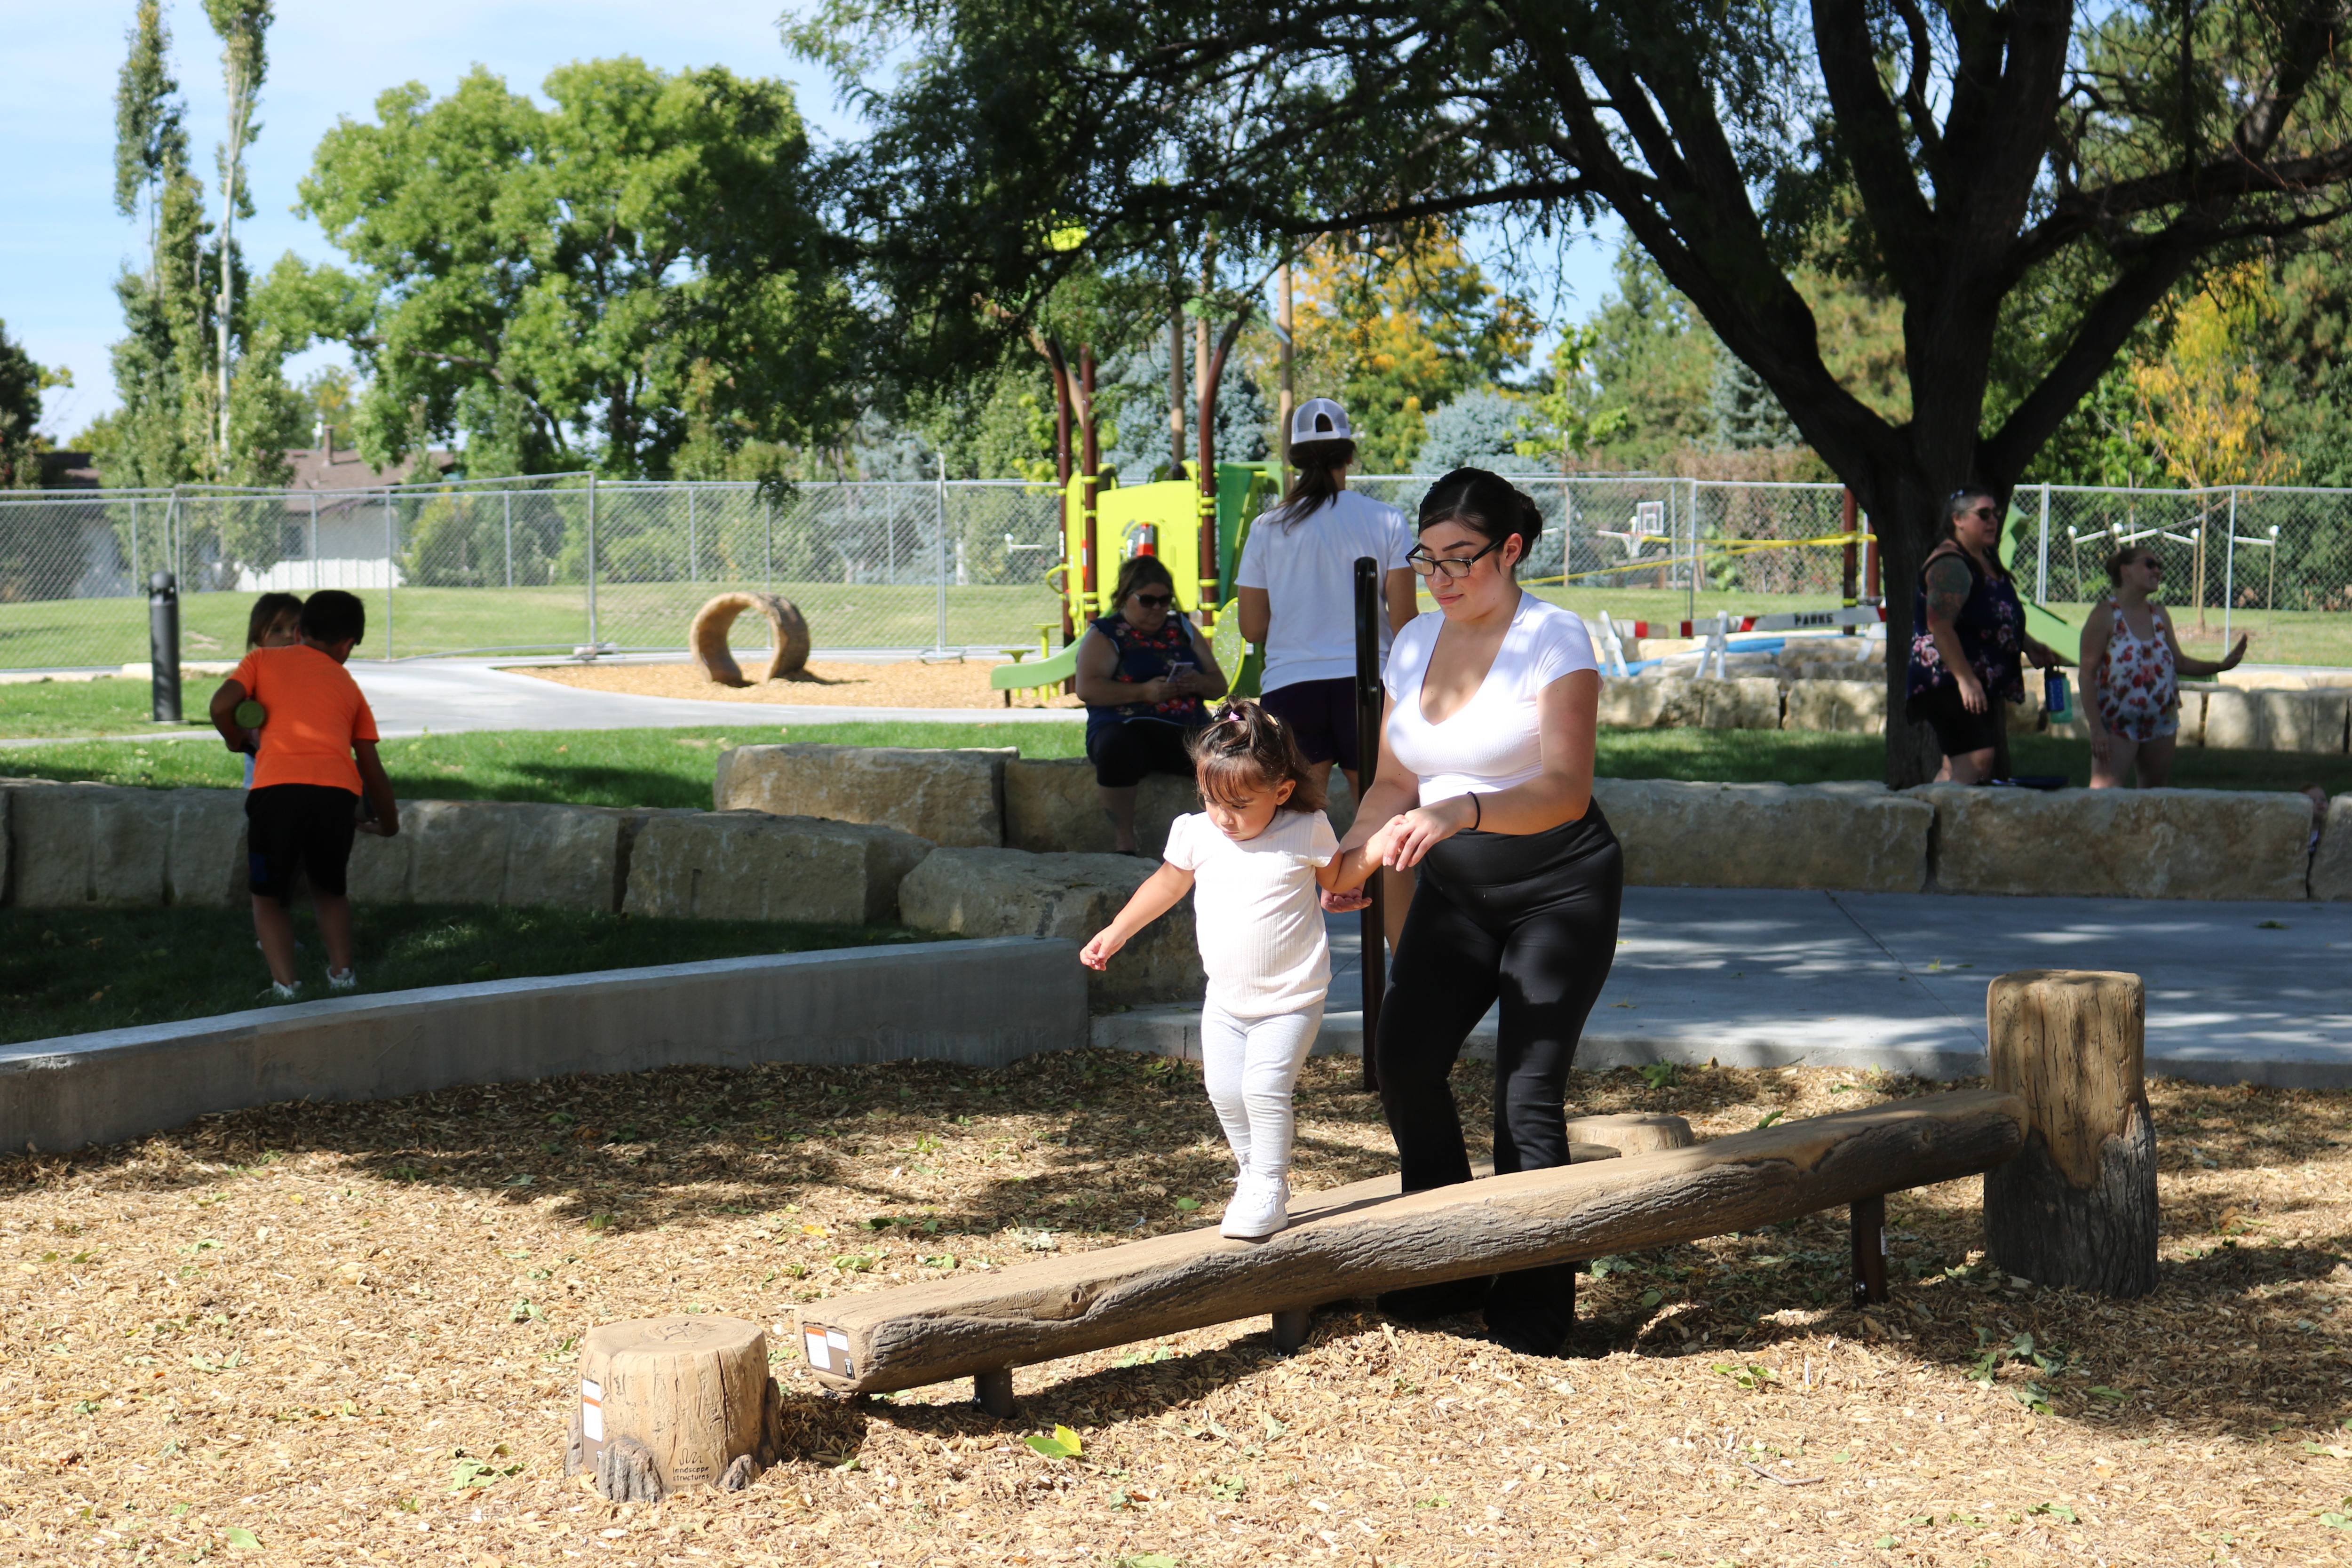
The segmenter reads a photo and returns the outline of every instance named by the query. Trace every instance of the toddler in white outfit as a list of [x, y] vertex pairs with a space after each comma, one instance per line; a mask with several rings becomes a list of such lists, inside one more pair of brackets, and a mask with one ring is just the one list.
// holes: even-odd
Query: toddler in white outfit
[[1223, 1218], [1223, 1235], [1254, 1240], [1286, 1226], [1296, 1080], [1318, 1030], [1331, 973], [1318, 892], [1359, 887], [1374, 868], [1359, 851], [1341, 857], [1318, 790], [1287, 727], [1253, 700], [1229, 704], [1190, 744], [1205, 813], [1177, 817], [1171, 828], [1162, 865], [1080, 954], [1083, 963], [1099, 971], [1139, 931], [1194, 891], [1196, 930], [1208, 984], [1201, 1026], [1205, 1086], [1240, 1168], [1237, 1190]]

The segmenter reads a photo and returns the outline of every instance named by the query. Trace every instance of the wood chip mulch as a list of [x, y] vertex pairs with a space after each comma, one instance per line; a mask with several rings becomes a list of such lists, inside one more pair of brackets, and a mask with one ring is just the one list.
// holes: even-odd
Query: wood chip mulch
[[[1277, 1355], [1259, 1319], [1019, 1371], [1020, 1420], [992, 1421], [954, 1384], [858, 1403], [819, 1394], [787, 1358], [797, 1303], [1206, 1222], [1230, 1173], [1193, 1068], [1086, 1051], [988, 1073], [929, 1063], [861, 1069], [687, 1070], [456, 1090], [379, 1105], [286, 1105], [217, 1118], [131, 1146], [0, 1162], [0, 1560], [47, 1564], [236, 1560], [289, 1563], [1027, 1565], [1388, 1564], [2305, 1563], [2352, 1561], [2352, 1431], [2346, 1431], [2352, 1173], [2342, 1094], [2155, 1085], [2165, 1226], [2159, 1290], [2124, 1303], [2025, 1287], [1983, 1260], [1977, 1181], [1899, 1194], [1889, 1203], [1894, 1301], [1864, 1316], [1849, 1308], [1843, 1216], [1595, 1264], [1570, 1356], [1528, 1359], [1476, 1338], [1475, 1321], [1407, 1329], [1358, 1304], [1322, 1314], [1303, 1352]], [[772, 1327], [793, 1454], [743, 1491], [615, 1507], [560, 1473], [580, 1337], [597, 1322], [682, 1310], [737, 1313]], [[1710, 1135], [1933, 1088], [1832, 1070], [1700, 1070], [1659, 1088], [1627, 1071], [1577, 1080], [1578, 1109], [1677, 1110]], [[1300, 1185], [1330, 1186], [1387, 1169], [1390, 1145], [1351, 1061], [1313, 1061], [1300, 1093]], [[1022, 1440], [1062, 1425], [1082, 1442], [1076, 1458], [1049, 1458]], [[1457, 1080], [1475, 1124], [1488, 1080], [1469, 1064]]]
[[1084, 711], [1077, 700], [1053, 687], [1014, 691], [1011, 704], [988, 684], [995, 661], [949, 659], [935, 663], [908, 659], [885, 663], [811, 661], [803, 678], [780, 680], [756, 679], [765, 659], [738, 649], [752, 681], [736, 689], [711, 683], [700, 667], [691, 662], [518, 666], [512, 672], [582, 689], [694, 700], [758, 704], [958, 709], [999, 709], [1006, 706], [1067, 708], [1075, 714]]

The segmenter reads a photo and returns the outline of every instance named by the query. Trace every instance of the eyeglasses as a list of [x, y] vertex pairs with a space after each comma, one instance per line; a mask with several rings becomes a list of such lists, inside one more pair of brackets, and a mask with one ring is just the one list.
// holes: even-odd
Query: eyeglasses
[[1407, 562], [1413, 572], [1424, 577], [1442, 574], [1450, 580], [1460, 580], [1467, 575], [1475, 563], [1500, 547], [1505, 539], [1497, 539], [1468, 557], [1439, 557], [1433, 554], [1424, 547], [1416, 546], [1408, 553]]
[[1132, 596], [1139, 606], [1148, 609], [1166, 609], [1173, 604], [1175, 596], [1171, 594], [1152, 595], [1139, 593]]

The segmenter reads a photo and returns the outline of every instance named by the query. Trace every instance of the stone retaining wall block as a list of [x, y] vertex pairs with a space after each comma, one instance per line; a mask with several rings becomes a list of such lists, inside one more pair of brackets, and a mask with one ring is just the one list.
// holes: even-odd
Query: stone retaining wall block
[[1793, 683], [1788, 690], [1782, 728], [1843, 733], [1883, 733], [1886, 718], [1886, 689], [1882, 681], [1814, 680]]
[[1917, 892], [1926, 885], [1933, 808], [1872, 784], [1802, 786], [1596, 779], [1595, 796], [1623, 847], [1628, 882], [1633, 885], [1748, 887]]
[[945, 847], [1000, 847], [1004, 841], [1004, 774], [1008, 762], [1018, 754], [1011, 749], [939, 750], [792, 743], [740, 747], [719, 754], [714, 780], [714, 810], [751, 809], [785, 816], [812, 817], [895, 828]]
[[1700, 703], [1700, 726], [1718, 730], [1778, 730], [1781, 725], [1782, 700], [1780, 683], [1769, 677], [1695, 679], [1689, 683]]
[[761, 920], [856, 924], [888, 922], [897, 916], [900, 884], [908, 873], [934, 849], [928, 842], [889, 827], [745, 812], [654, 814], [640, 828], [632, 849], [624, 912], [644, 917]]
[[2319, 846], [2312, 862], [2309, 879], [2310, 896], [2316, 900], [2337, 901], [2352, 900], [2352, 794], [2339, 795], [2331, 801]]
[[[1134, 891], [1157, 868], [1148, 860], [1118, 855], [940, 848], [917, 867], [899, 889], [903, 922], [919, 930], [972, 936], [1026, 936], [1068, 938], [1082, 944], [1111, 921]], [[1107, 973], [1088, 973], [1090, 1005], [1099, 1011], [1115, 1006], [1201, 999], [1205, 984], [1195, 940], [1192, 904], [1189, 900], [1140, 932], [1111, 963]]]
[[[1003, 773], [1004, 813], [1003, 847], [1038, 853], [1108, 854], [1113, 848], [1112, 827], [1099, 800], [1092, 764], [1082, 758], [1026, 760], [1015, 758], [1005, 764]], [[1145, 855], [1156, 857], [1163, 850], [1170, 825], [1176, 816], [1202, 810], [1191, 778], [1157, 774], [1147, 776], [1139, 788], [1136, 816], [1139, 845]]]
[[2172, 789], [2036, 791], [1932, 784], [1905, 794], [1933, 805], [1937, 817], [1934, 889], [1944, 893], [2241, 900], [2298, 900], [2305, 897], [2305, 865], [2310, 820], [2309, 802], [2300, 795]]

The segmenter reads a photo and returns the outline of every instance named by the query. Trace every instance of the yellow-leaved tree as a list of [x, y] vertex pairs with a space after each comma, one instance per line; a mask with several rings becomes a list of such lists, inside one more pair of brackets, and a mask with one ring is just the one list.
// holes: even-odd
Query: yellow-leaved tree
[[[2270, 446], [2264, 427], [2261, 379], [2252, 355], [2263, 340], [2259, 330], [2278, 310], [2279, 300], [2266, 268], [2248, 262], [2216, 274], [2172, 311], [2167, 345], [2161, 357], [2133, 365], [2129, 377], [2140, 407], [2135, 432], [2155, 450], [2169, 473], [2184, 485], [2202, 490], [2278, 482], [2292, 478], [2296, 466], [2291, 456]], [[2190, 589], [2200, 630], [2204, 628], [2208, 541], [2217, 507], [2210, 498], [2200, 498]]]
[[1421, 449], [1428, 414], [1466, 391], [1488, 386], [1528, 359], [1538, 324], [1528, 303], [1496, 289], [1449, 233], [1440, 232], [1417, 243], [1324, 241], [1310, 247], [1299, 270], [1297, 303], [1299, 396], [1335, 395], [1348, 409], [1356, 432], [1360, 472], [1408, 472]]

